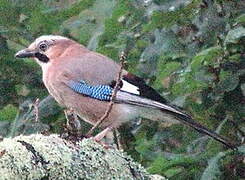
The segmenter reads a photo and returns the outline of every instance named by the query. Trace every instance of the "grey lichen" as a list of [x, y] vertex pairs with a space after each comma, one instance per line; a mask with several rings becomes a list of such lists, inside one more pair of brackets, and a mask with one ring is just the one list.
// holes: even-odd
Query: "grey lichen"
[[3, 180], [39, 179], [53, 179], [51, 180], [60, 179], [74, 180], [77, 179], [165, 179], [160, 176], [153, 176], [147, 173], [143, 167], [134, 161], [124, 153], [113, 149], [107, 149], [90, 139], [84, 139], [75, 143], [75, 144], [61, 138], [57, 135], [53, 134], [53, 135], [46, 136], [39, 134], [27, 136], [20, 136], [13, 138], [5, 138], [0, 143], [0, 179]]

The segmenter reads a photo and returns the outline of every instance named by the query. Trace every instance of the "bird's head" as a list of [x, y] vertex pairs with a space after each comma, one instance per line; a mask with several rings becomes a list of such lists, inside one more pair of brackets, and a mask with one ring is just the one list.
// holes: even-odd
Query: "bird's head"
[[18, 51], [15, 55], [15, 57], [20, 58], [34, 58], [39, 63], [37, 64], [43, 65], [48, 63], [53, 59], [56, 57], [60, 56], [71, 43], [75, 43], [73, 41], [67, 38], [61, 36], [53, 35], [43, 35], [38, 38], [32, 43], [30, 44], [28, 48]]

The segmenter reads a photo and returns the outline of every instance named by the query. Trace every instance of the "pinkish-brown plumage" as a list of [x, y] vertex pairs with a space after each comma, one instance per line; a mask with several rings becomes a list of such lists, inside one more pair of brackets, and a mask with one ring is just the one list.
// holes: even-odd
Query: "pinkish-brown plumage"
[[[67, 39], [63, 40], [56, 41], [58, 42], [47, 52], [50, 59], [49, 64], [43, 64], [41, 65], [43, 72], [43, 81], [49, 92], [55, 99], [59, 104], [67, 108], [73, 109], [80, 117], [91, 124], [95, 124], [98, 119], [103, 116], [107, 108], [108, 102], [99, 101], [77, 93], [67, 86], [66, 83], [71, 80], [83, 80], [92, 85], [103, 84], [108, 84], [115, 79], [120, 67], [115, 62], [100, 54], [92, 52], [87, 49], [83, 46], [71, 40]], [[123, 104], [115, 104], [107, 120], [101, 125], [104, 127], [111, 125], [115, 127], [119, 126], [124, 120], [124, 114], [129, 112], [124, 110]], [[116, 116], [118, 120], [114, 121]], [[96, 69], [96, 72], [91, 69]], [[109, 67], [110, 71], [107, 71]]]

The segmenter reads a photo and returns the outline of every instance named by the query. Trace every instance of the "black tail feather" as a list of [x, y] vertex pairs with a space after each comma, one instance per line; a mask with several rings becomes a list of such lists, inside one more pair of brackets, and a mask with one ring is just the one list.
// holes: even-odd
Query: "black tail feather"
[[203, 134], [205, 134], [211, 137], [217, 141], [223, 144], [229, 148], [232, 149], [236, 149], [237, 145], [234, 143], [228, 140], [224, 137], [223, 137], [215, 132], [194, 121], [190, 116], [184, 116], [179, 114], [175, 114], [176, 117], [184, 124], [193, 128], [197, 131]]
[[232, 149], [236, 149], [236, 144], [229, 141], [223, 137], [213, 131], [194, 121], [191, 116], [181, 110], [177, 107], [170, 105], [166, 103], [163, 103], [152, 100], [139, 96], [125, 92], [119, 91], [115, 100], [114, 101], [118, 103], [124, 103], [141, 107], [149, 108], [158, 109], [164, 113], [165, 113], [169, 114], [173, 116], [177, 119], [184, 124], [193, 128], [199, 132], [207, 135], [213, 138], [219, 142]]

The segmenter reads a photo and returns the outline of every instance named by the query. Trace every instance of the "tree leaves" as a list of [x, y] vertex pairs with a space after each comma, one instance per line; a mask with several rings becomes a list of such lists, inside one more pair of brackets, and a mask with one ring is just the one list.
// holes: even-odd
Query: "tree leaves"
[[219, 93], [232, 91], [233, 90], [238, 86], [239, 82], [239, 74], [237, 73], [229, 76], [225, 79], [218, 83], [216, 88], [219, 92]]
[[245, 28], [241, 26], [239, 27], [238, 27], [229, 31], [224, 42], [225, 45], [231, 44], [231, 43], [235, 44], [238, 43], [241, 38], [245, 37]]
[[18, 109], [14, 106], [10, 104], [4, 107], [4, 108], [0, 110], [0, 121], [12, 121], [14, 120], [16, 115], [18, 111]]
[[205, 66], [212, 65], [210, 66], [215, 66], [216, 63], [218, 63], [217, 60], [217, 58], [222, 56], [222, 52], [223, 52], [221, 47], [219, 46], [214, 46], [216, 47], [211, 47], [202, 51], [195, 56], [192, 61], [191, 64], [192, 71], [197, 71], [204, 67]]

